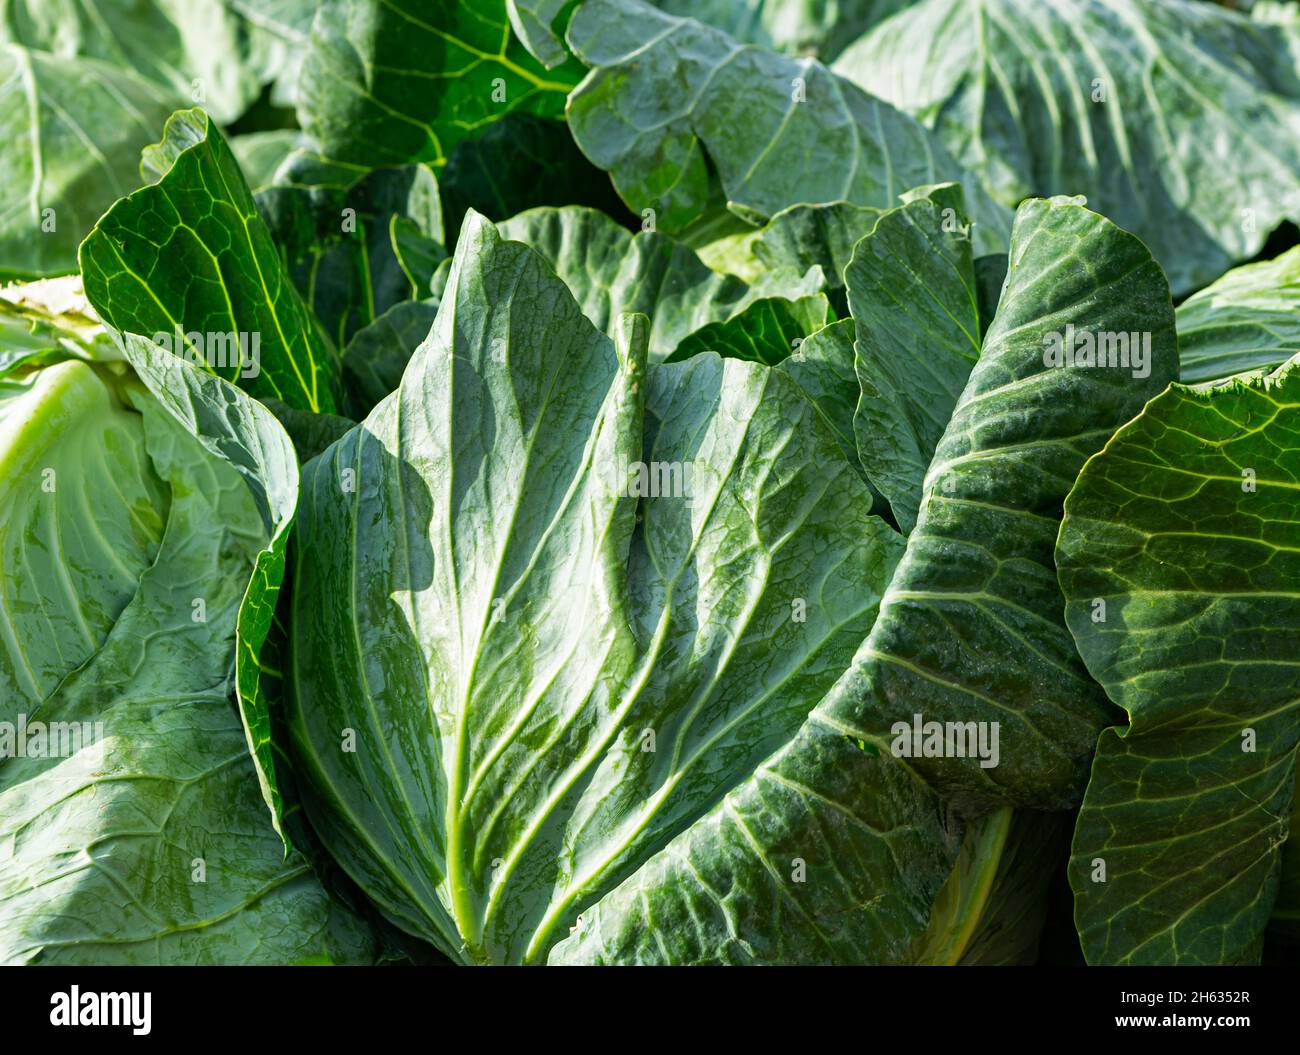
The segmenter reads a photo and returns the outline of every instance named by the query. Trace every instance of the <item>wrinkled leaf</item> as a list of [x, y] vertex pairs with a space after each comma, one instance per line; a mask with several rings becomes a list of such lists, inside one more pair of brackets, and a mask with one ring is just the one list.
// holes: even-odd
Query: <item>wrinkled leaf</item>
[[[614, 349], [537, 255], [470, 214], [436, 323], [397, 389], [360, 427], [307, 468], [293, 607], [293, 742], [311, 790], [306, 803], [331, 850], [392, 920], [462, 961], [541, 961], [583, 908], [714, 805], [793, 735], [860, 641], [902, 542], [868, 511], [871, 499], [809, 400], [775, 369], [709, 355], [647, 371], [647, 320], [625, 316]], [[761, 785], [780, 802], [777, 816], [763, 817], [757, 796], [717, 836], [729, 851], [747, 858], [750, 838], [779, 840], [782, 829], [817, 841], [806, 911], [762, 940], [797, 943], [832, 928], [798, 956], [887, 956], [904, 946], [955, 852], [934, 800], [902, 768], [820, 728], [808, 746], [820, 755]], [[639, 502], [620, 493], [636, 461], [689, 468], [690, 487]], [[680, 944], [683, 957], [743, 954], [718, 921], [706, 951], [689, 954], [692, 936], [665, 927], [654, 940]], [[878, 912], [844, 915], [846, 884], [863, 900], [879, 899]], [[814, 792], [797, 781], [824, 763], [827, 782]], [[761, 866], [745, 878], [759, 899], [770, 880]], [[809, 832], [798, 804], [822, 813], [825, 828]], [[357, 729], [357, 750], [339, 750], [344, 727]], [[910, 865], [896, 888], [872, 883]], [[772, 920], [784, 914], [766, 903], [754, 911]]]
[[[1066, 806], [1077, 799], [1089, 751], [1108, 710], [1082, 668], [1062, 619], [1052, 551], [1061, 504], [1082, 462], [1175, 371], [1169, 288], [1142, 244], [1073, 202], [1036, 200], [1023, 204], [1016, 217], [1007, 287], [980, 356], [933, 458], [920, 519], [895, 570], [870, 633], [847, 669], [789, 744], [580, 919], [576, 933], [553, 951], [551, 962], [891, 962], [905, 958], [925, 932], [936, 866], [948, 882], [955, 857], [927, 816], [928, 782], [960, 801]], [[1155, 328], [1157, 359], [1150, 379], [1044, 366], [1043, 331], [1070, 318]], [[893, 722], [921, 720], [1000, 723], [998, 765], [984, 769], [976, 756], [897, 759]], [[793, 855], [816, 867], [839, 868], [837, 882], [799, 885], [785, 879]], [[907, 860], [885, 850], [896, 829], [890, 817], [910, 816]], [[836, 837], [854, 831], [853, 850], [833, 844]], [[891, 802], [883, 814], [878, 794], [886, 788]], [[919, 916], [913, 912], [919, 894], [927, 906]]]
[[1300, 79], [1286, 54], [1282, 33], [1207, 3], [1152, 0], [924, 0], [848, 49], [835, 64], [836, 72], [921, 119], [1008, 206], [1029, 195], [1074, 194], [1087, 196], [1089, 205], [1147, 242], [1177, 295], [1196, 289], [1260, 250], [1269, 232], [1283, 220], [1300, 218]]
[[[892, 208], [898, 195], [914, 186], [966, 178], [965, 173], [933, 136], [911, 118], [857, 88], [812, 59], [789, 58], [736, 42], [724, 34], [689, 19], [672, 18], [637, 0], [586, 0], [571, 20], [568, 39], [577, 56], [593, 69], [570, 96], [567, 113], [574, 140], [598, 166], [609, 171], [621, 196], [635, 212], [653, 208], [659, 229], [677, 233], [713, 212], [711, 170], [715, 172], [728, 209], [758, 224], [793, 204], [843, 201], [879, 208]], [[971, 179], [966, 186], [981, 253], [1005, 249], [1009, 215]]]
[[[139, 377], [73, 359], [0, 382], [0, 461], [5, 467], [1, 539], [7, 572], [4, 610], [0, 618], [0, 740], [0, 829], [8, 851], [0, 861], [0, 961], [8, 963], [269, 963], [365, 961], [373, 956], [373, 940], [363, 924], [331, 900], [299, 854], [287, 856], [266, 812], [244, 728], [228, 697], [235, 686], [236, 641], [256, 652], [260, 605], [273, 601], [297, 478], [288, 441], [269, 414], [230, 386], [137, 338], [127, 338], [126, 353]], [[13, 731], [22, 721], [29, 735], [20, 751]], [[51, 736], [36, 748], [37, 724]]]
[[869, 234], [858, 243], [845, 273], [850, 313], [855, 321], [855, 366], [861, 388], [855, 423], [859, 457], [869, 477], [885, 495], [901, 528], [908, 533], [916, 523], [928, 467], [980, 351], [981, 329], [972, 250], [959, 186], [947, 185], [881, 215]]

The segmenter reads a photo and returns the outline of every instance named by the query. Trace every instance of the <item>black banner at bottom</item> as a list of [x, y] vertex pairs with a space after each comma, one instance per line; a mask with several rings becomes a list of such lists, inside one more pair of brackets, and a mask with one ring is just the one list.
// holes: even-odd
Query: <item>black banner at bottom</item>
[[41, 1032], [92, 1044], [110, 1034], [129, 1043], [201, 1039], [205, 1042], [326, 1042], [333, 1046], [373, 1043], [435, 1025], [432, 1043], [447, 1030], [481, 1032], [483, 1043], [555, 1041], [622, 1037], [675, 1046], [689, 1036], [693, 1045], [711, 1034], [733, 1042], [752, 1036], [767, 1043], [823, 1037], [833, 1018], [836, 1031], [882, 1025], [922, 1031], [927, 1043], [947, 1036], [1029, 1040], [1067, 1037], [1072, 1041], [1125, 1034], [1232, 1042], [1233, 1034], [1283, 1031], [1294, 1021], [1296, 973], [1286, 969], [918, 969], [884, 968], [725, 969], [643, 969], [261, 968], [32, 968], [2, 972], [10, 1039]]

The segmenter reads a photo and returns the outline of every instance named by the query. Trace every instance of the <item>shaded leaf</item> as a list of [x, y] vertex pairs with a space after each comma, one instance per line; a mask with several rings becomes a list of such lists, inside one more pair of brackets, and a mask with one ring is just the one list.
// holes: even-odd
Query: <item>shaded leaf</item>
[[369, 167], [423, 162], [441, 168], [456, 145], [512, 111], [559, 117], [567, 93], [580, 76], [581, 67], [572, 61], [548, 72], [511, 33], [506, 0], [478, 0], [472, 5], [401, 0], [339, 0], [319, 8], [302, 67], [297, 108], [300, 125], [315, 139], [325, 157]]
[[793, 301], [783, 298], [765, 298], [754, 301], [727, 320], [709, 324], [695, 331], [679, 343], [668, 361], [679, 361], [707, 351], [713, 351], [724, 357], [743, 359], [774, 366], [794, 353], [805, 339], [825, 326], [833, 314], [825, 297], [819, 294]]
[[931, 460], [980, 352], [981, 329], [972, 250], [959, 186], [948, 184], [880, 216], [869, 234], [858, 243], [845, 273], [849, 307], [855, 323], [855, 366], [862, 392], [854, 422], [859, 457], [869, 477], [887, 499], [904, 533], [915, 525]]
[[417, 288], [420, 277], [431, 273], [446, 256], [439, 186], [428, 166], [418, 165], [375, 169], [343, 187], [334, 185], [338, 178], [349, 179], [351, 172], [317, 167], [310, 157], [299, 154], [277, 172], [276, 183], [256, 195], [257, 205], [283, 255], [294, 284], [337, 347], [342, 348], [354, 334], [396, 304], [427, 293]]
[[359, 420], [367, 416], [382, 399], [397, 388], [410, 357], [421, 342], [428, 336], [438, 309], [438, 301], [411, 301], [396, 305], [355, 335], [345, 351], [343, 362], [346, 403], [353, 416]]
[[1026, 965], [1036, 961], [1040, 935], [1046, 914], [1050, 871], [1043, 863], [1057, 858], [1068, 842], [1068, 815], [1039, 813], [1003, 807], [973, 821], [966, 831], [956, 865], [932, 907], [929, 926], [909, 952], [908, 962], [929, 966], [950, 965], [981, 966]]
[[541, 206], [585, 205], [621, 221], [631, 218], [611, 184], [608, 174], [593, 166], [578, 148], [564, 123], [523, 113], [511, 113], [491, 125], [479, 137], [458, 144], [440, 178], [448, 231], [458, 231], [469, 208], [500, 222], [520, 213]]

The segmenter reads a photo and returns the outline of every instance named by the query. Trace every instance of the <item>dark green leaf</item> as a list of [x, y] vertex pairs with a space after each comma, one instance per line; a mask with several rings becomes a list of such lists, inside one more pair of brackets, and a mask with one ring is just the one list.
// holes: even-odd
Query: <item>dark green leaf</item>
[[870, 481], [884, 493], [903, 532], [910, 532], [917, 520], [927, 469], [980, 352], [981, 330], [972, 250], [959, 186], [948, 184], [881, 215], [868, 236], [859, 241], [845, 273], [849, 307], [856, 326], [855, 365], [862, 391], [854, 422], [859, 457]]
[[346, 433], [357, 424], [354, 419], [333, 414], [312, 412], [292, 408], [277, 400], [267, 399], [263, 403], [275, 416], [290, 437], [299, 462], [305, 464]]
[[506, 13], [506, 0], [477, 0], [472, 4], [406, 0], [337, 0], [318, 9], [299, 83], [298, 115], [302, 127], [316, 140], [326, 158], [369, 167], [424, 162], [440, 168], [457, 145], [507, 114], [518, 111], [545, 116], [561, 116], [567, 93], [581, 75], [581, 67], [571, 60], [548, 72], [513, 36]]
[[345, 351], [343, 365], [347, 407], [356, 419], [363, 419], [386, 396], [397, 388], [410, 357], [421, 342], [428, 336], [438, 309], [438, 301], [412, 301], [396, 305], [355, 335]]
[[679, 361], [707, 351], [713, 351], [723, 356], [774, 365], [789, 357], [805, 339], [824, 327], [833, 314], [825, 296], [819, 294], [792, 301], [784, 298], [765, 298], [754, 301], [727, 320], [709, 324], [695, 331], [679, 343], [668, 361]]
[[276, 397], [291, 406], [326, 412], [334, 409], [338, 368], [335, 354], [286, 276], [278, 254], [224, 138], [201, 110], [178, 111], [168, 121], [162, 142], [146, 150], [142, 166], [157, 176], [155, 183], [120, 201], [104, 215], [79, 249], [86, 296], [104, 321], [118, 330], [170, 342], [174, 350], [204, 364], [258, 396]]
[[440, 177], [448, 231], [458, 231], [469, 208], [501, 222], [523, 211], [542, 206], [584, 205], [621, 220], [630, 217], [610, 182], [609, 175], [591, 164], [578, 148], [564, 123], [523, 113], [511, 113], [489, 126], [479, 137], [459, 143]]
[[1300, 782], [1293, 782], [1294, 787], [1289, 820], [1287, 841], [1282, 849], [1282, 862], [1278, 893], [1268, 925], [1269, 935], [1289, 943], [1300, 943]]
[[428, 166], [420, 165], [375, 169], [341, 189], [334, 180], [351, 176], [350, 171], [318, 166], [310, 156], [299, 155], [277, 173], [277, 184], [256, 195], [257, 205], [282, 253], [295, 286], [338, 348], [343, 348], [353, 335], [395, 304], [429, 294], [419, 287], [446, 256], [439, 186]]

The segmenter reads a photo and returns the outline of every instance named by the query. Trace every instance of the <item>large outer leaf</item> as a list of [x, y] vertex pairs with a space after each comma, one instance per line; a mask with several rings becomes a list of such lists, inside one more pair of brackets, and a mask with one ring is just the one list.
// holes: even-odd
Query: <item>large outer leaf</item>
[[[139, 185], [139, 151], [156, 136], [171, 107], [160, 91], [128, 71], [89, 60], [61, 59], [16, 45], [0, 46], [0, 198], [0, 274], [45, 275], [76, 271], [78, 245], [106, 207]], [[46, 210], [52, 208], [54, 228], [49, 231]]]
[[[1279, 848], [1286, 837], [1300, 723], [1300, 525], [1295, 498], [1300, 485], [1300, 374], [1290, 365], [1271, 378], [1236, 381], [1202, 393], [1177, 384], [1153, 402], [1088, 464], [1069, 496], [1057, 554], [1069, 623], [1088, 668], [1129, 715], [1128, 729], [1109, 729], [1101, 736], [1088, 789], [1076, 828], [1070, 874], [1084, 952], [1095, 963], [1234, 963], [1256, 961], [1279, 880]], [[1096, 881], [1099, 860], [1105, 863], [1105, 881]]]
[[[869, 512], [870, 497], [812, 403], [781, 371], [709, 355], [646, 372], [646, 319], [624, 318], [617, 355], [539, 256], [469, 215], [434, 329], [391, 396], [361, 426], [306, 468], [292, 618], [293, 739], [310, 790], [307, 807], [334, 854], [394, 921], [466, 962], [541, 960], [583, 909], [743, 781], [753, 789], [708, 829], [717, 851], [701, 867], [710, 872], [750, 858], [749, 839], [808, 858], [808, 900], [783, 929], [729, 937], [714, 904], [707, 946], [660, 932], [683, 958], [886, 958], [902, 955], [956, 851], [937, 802], [903, 767], [819, 725], [806, 733], [800, 763], [752, 783], [757, 764], [790, 739], [864, 636], [902, 541]], [[690, 502], [668, 493], [639, 504], [609, 486], [639, 460], [693, 465]], [[743, 879], [753, 898], [788, 898], [761, 867]], [[813, 788], [798, 782], [821, 766], [826, 771]]]
[[1300, 246], [1273, 259], [1236, 268], [1180, 305], [1177, 314], [1180, 355], [1180, 380], [1189, 383], [1217, 380], [1244, 372], [1277, 367], [1300, 351]]
[[[286, 275], [278, 253], [225, 140], [202, 110], [177, 111], [168, 121], [162, 142], [146, 151], [144, 163], [158, 181], [120, 201], [104, 215], [81, 246], [80, 261], [87, 296], [105, 322], [122, 331], [152, 337], [158, 334], [257, 334], [261, 345], [257, 376], [244, 378], [237, 363], [224, 372], [254, 394], [274, 397], [294, 407], [316, 411], [334, 410], [338, 368], [335, 354]], [[210, 357], [210, 350], [196, 349], [187, 335], [183, 349]]]
[[239, 607], [236, 625], [235, 687], [247, 742], [261, 791], [277, 832], [283, 833], [281, 821], [285, 806], [275, 768], [268, 701], [263, 686], [260, 653], [271, 626], [284, 573], [287, 538], [297, 505], [299, 476], [294, 450], [253, 401], [235, 398], [229, 389], [204, 378], [176, 357], [157, 353], [143, 340], [130, 336], [126, 342], [127, 356], [163, 408], [212, 455], [231, 464], [254, 500], [268, 535], [257, 555]]
[[672, 355], [684, 338], [710, 323], [727, 320], [763, 297], [781, 297], [794, 300], [819, 294], [825, 281], [822, 272], [814, 266], [804, 272], [789, 268], [775, 268], [751, 286], [736, 277], [710, 271], [692, 250], [658, 231], [630, 232], [598, 211], [577, 207], [532, 209], [499, 225], [503, 237], [524, 242], [539, 252], [568, 286], [592, 324], [609, 333], [622, 312], [647, 314], [651, 324], [650, 357], [657, 361]]
[[[874, 658], [862, 728], [865, 735], [884, 738], [894, 721], [909, 721], [916, 712], [936, 721], [1001, 721], [1001, 765], [985, 769], [972, 759], [913, 760], [943, 788], [1039, 808], [1061, 808], [1076, 802], [1095, 737], [1109, 713], [1104, 697], [1081, 666], [1062, 618], [1052, 553], [1063, 499], [1086, 458], [1171, 379], [1177, 366], [1172, 307], [1165, 279], [1141, 242], [1068, 199], [1035, 200], [1018, 210], [1007, 279], [996, 317], [926, 473], [920, 516], [865, 651]], [[1134, 377], [1131, 369], [1045, 366], [1045, 337], [1070, 325], [1092, 332], [1142, 332], [1151, 334], [1150, 376]]]
[[[810, 862], [827, 860], [818, 834], [864, 822], [877, 833], [884, 827], [878, 803], [862, 788], [889, 789], [894, 809], [916, 817], [924, 800], [920, 779], [965, 800], [1060, 807], [1077, 800], [1088, 756], [1108, 709], [1080, 663], [1062, 617], [1052, 549], [1064, 496], [1087, 456], [1175, 373], [1173, 310], [1163, 276], [1139, 241], [1069, 200], [1030, 201], [1019, 208], [1013, 233], [1007, 287], [977, 363], [931, 462], [920, 518], [882, 601], [879, 615], [852, 665], [815, 709], [793, 742], [584, 916], [575, 935], [554, 949], [552, 962], [622, 962], [907, 957], [899, 939], [926, 944], [901, 910], [918, 894], [913, 864], [897, 870], [877, 856], [882, 847], [870, 833], [857, 838], [838, 887], [810, 886], [806, 894], [777, 871], [799, 844]], [[1150, 378], [1132, 379], [1127, 372], [1048, 368], [1043, 363], [1043, 334], [1072, 320], [1099, 329], [1137, 328], [1154, 331], [1155, 362]], [[1001, 723], [1001, 764], [982, 770], [974, 758], [908, 758], [903, 781], [891, 753], [891, 723], [924, 720]], [[887, 912], [867, 911], [863, 879], [884, 896], [905, 898]], [[922, 824], [913, 847], [932, 846], [933, 831]], [[828, 927], [826, 913], [838, 898], [840, 910]], [[863, 937], [883, 921], [896, 929]]]
[[915, 186], [965, 178], [972, 216], [979, 221], [975, 236], [984, 253], [1006, 248], [1007, 216], [919, 123], [833, 74], [815, 60], [790, 58], [738, 43], [722, 33], [694, 21], [666, 15], [637, 0], [586, 0], [569, 23], [569, 43], [591, 71], [569, 98], [568, 119], [577, 143], [597, 165], [610, 171], [617, 190], [635, 211], [655, 209], [659, 228], [673, 234], [712, 214], [710, 165], [729, 209], [756, 223], [794, 204], [843, 201], [889, 209], [901, 193]]
[[562, 113], [566, 94], [582, 73], [573, 60], [547, 72], [512, 35], [504, 0], [476, 0], [471, 4], [440, 0], [339, 0], [319, 8], [299, 81], [298, 119], [303, 128], [317, 140], [323, 153], [334, 160], [367, 166], [425, 162], [440, 168], [458, 143], [512, 111], [555, 117]]
[[1268, 233], [1282, 220], [1300, 218], [1300, 80], [1285, 51], [1281, 32], [1206, 3], [1151, 0], [923, 0], [843, 53], [835, 71], [926, 122], [956, 156], [980, 175], [998, 199], [1010, 205], [1031, 194], [1083, 194], [1096, 209], [1145, 240], [1167, 273], [1175, 294], [1194, 290], [1260, 250]]
[[5, 571], [0, 631], [0, 720], [12, 738], [15, 723], [90, 723], [82, 740], [63, 739], [60, 752], [17, 754], [10, 739], [0, 770], [0, 961], [49, 963], [267, 963], [369, 959], [372, 940], [355, 919], [335, 906], [299, 855], [287, 856], [266, 815], [240, 719], [230, 705], [237, 633], [250, 595], [265, 597], [279, 583], [279, 548], [295, 490], [293, 451], [271, 415], [227, 384], [130, 337], [126, 354], [150, 388], [74, 359], [0, 383], [0, 463], [4, 465], [0, 529]]
[[818, 326], [816, 318], [824, 322], [827, 311], [826, 298], [817, 295], [794, 303], [778, 299], [760, 300], [727, 321], [706, 326], [683, 341], [669, 361], [681, 361], [706, 352], [773, 365], [796, 384], [831, 429], [846, 459], [867, 484], [872, 496], [872, 512], [888, 518], [888, 505], [870, 480], [859, 459], [853, 426], [861, 389], [854, 368], [853, 320], [845, 319]]

